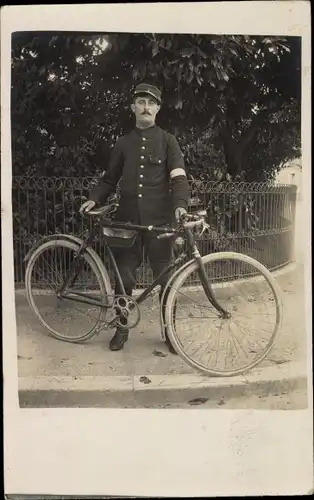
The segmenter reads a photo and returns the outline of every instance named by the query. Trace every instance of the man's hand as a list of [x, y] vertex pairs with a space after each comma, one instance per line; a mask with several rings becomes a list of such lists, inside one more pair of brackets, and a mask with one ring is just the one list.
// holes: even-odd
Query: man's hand
[[84, 202], [80, 208], [79, 213], [88, 212], [94, 208], [96, 204], [94, 201], [90, 200], [89, 200], [85, 202]]
[[175, 209], [175, 218], [177, 222], [180, 222], [180, 220], [183, 215], [187, 214], [187, 210], [186, 209], [182, 207], [179, 207]]

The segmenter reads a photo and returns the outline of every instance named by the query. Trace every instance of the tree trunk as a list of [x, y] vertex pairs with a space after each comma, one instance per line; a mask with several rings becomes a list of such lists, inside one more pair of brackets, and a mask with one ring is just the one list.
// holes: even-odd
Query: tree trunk
[[240, 137], [239, 141], [236, 141], [232, 136], [232, 128], [230, 119], [223, 115], [221, 115], [222, 120], [221, 125], [221, 135], [223, 148], [228, 172], [233, 176], [239, 175], [245, 168], [247, 154], [246, 154], [256, 134], [264, 119], [269, 116], [269, 110], [263, 110], [253, 118], [251, 124]]
[[229, 135], [228, 131], [224, 130], [223, 133], [222, 142], [225, 159], [226, 164], [228, 173], [234, 176], [238, 175], [242, 171], [243, 165], [241, 148], [240, 148], [238, 143], [232, 138], [231, 133]]

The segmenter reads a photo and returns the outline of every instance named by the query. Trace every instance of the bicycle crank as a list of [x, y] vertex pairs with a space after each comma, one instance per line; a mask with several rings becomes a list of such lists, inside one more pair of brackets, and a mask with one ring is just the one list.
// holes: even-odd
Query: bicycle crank
[[135, 328], [138, 324], [140, 320], [140, 309], [138, 305], [135, 300], [130, 297], [126, 295], [120, 295], [115, 297], [112, 307], [113, 311], [116, 316], [115, 321], [115, 325], [119, 327], [127, 328], [128, 329]]

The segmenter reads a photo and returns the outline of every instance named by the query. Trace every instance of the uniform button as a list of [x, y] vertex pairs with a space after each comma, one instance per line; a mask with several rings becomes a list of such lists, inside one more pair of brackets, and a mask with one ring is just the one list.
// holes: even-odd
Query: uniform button
[[145, 150], [146, 149], [145, 146], [142, 146], [142, 150]]
[[139, 194], [138, 197], [141, 198], [142, 198], [142, 194]]
[[141, 165], [140, 168], [143, 169], [144, 167], [144, 165]]
[[161, 160], [158, 160], [159, 165], [161, 162]]
[[139, 187], [142, 188], [144, 186], [141, 184], [139, 184]]
[[143, 178], [145, 176], [141, 175], [140, 174], [140, 178]]
[[144, 141], [146, 141], [146, 138], [144, 137], [141, 139]]
[[141, 159], [144, 159], [146, 157], [142, 156], [141, 155]]

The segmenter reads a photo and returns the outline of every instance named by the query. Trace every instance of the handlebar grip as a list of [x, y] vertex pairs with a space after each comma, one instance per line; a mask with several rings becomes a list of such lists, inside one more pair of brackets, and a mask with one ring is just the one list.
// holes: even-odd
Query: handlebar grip
[[171, 238], [169, 237], [174, 236], [174, 233], [163, 233], [165, 234], [161, 234], [157, 236], [157, 239], [162, 239]]

